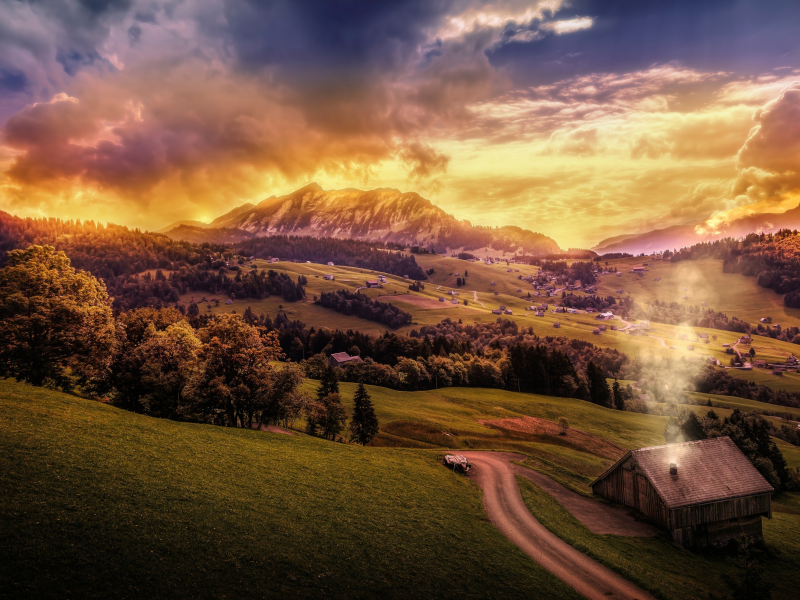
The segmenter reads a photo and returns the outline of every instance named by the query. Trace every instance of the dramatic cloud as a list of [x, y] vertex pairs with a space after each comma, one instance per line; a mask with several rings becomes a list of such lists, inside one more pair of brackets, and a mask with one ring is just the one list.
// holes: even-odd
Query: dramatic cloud
[[758, 211], [795, 204], [800, 150], [798, 69], [794, 24], [800, 17], [797, 2], [607, 2], [599, 0], [406, 0], [395, 2], [188, 0], [162, 3], [149, 0], [60, 0], [52, 2], [0, 0], [0, 209], [21, 214], [109, 220], [155, 229], [177, 219], [213, 217], [239, 204], [290, 190], [315, 179], [324, 187], [389, 186], [435, 194], [437, 203], [460, 218], [491, 225], [514, 223], [553, 235], [562, 245], [587, 246], [609, 235], [723, 216], [730, 211]]

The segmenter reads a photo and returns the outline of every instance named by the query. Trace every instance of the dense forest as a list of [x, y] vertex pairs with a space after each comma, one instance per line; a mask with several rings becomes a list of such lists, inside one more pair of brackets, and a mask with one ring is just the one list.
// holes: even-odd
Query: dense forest
[[323, 307], [335, 310], [340, 313], [378, 322], [395, 329], [411, 323], [412, 317], [411, 313], [398, 308], [389, 303], [377, 301], [363, 294], [351, 292], [344, 290], [340, 290], [333, 292], [322, 292], [319, 298], [315, 303]]

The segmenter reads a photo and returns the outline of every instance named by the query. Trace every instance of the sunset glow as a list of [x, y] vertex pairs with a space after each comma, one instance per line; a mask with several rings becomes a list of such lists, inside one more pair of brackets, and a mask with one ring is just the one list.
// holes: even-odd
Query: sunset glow
[[316, 180], [324, 189], [389, 187], [418, 192], [458, 218], [489, 225], [516, 224], [551, 236], [563, 247], [590, 247], [605, 237], [696, 221], [702, 231], [720, 229], [732, 216], [792, 209], [800, 202], [800, 71], [794, 30], [800, 10], [796, 2], [736, 3], [623, 3], [592, 1], [409, 2], [311, 6], [299, 2], [194, 1], [164, 4], [132, 1], [72, 2], [57, 3], [0, 2], [0, 208], [12, 214], [101, 220], [154, 230], [179, 219], [209, 220], [245, 202], [256, 202]]

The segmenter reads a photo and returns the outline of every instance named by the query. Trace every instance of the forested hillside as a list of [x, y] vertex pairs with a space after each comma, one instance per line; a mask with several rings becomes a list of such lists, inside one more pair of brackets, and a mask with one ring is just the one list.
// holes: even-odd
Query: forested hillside
[[303, 283], [290, 281], [287, 276], [272, 272], [257, 272], [246, 267], [246, 258], [253, 256], [261, 258], [278, 257], [289, 260], [328, 262], [408, 276], [413, 279], [425, 279], [426, 275], [412, 256], [387, 250], [383, 243], [322, 238], [277, 236], [250, 240], [236, 244], [197, 244], [173, 240], [163, 234], [151, 233], [112, 224], [104, 225], [89, 221], [68, 221], [57, 219], [23, 219], [0, 211], [0, 266], [5, 262], [7, 250], [28, 248], [31, 244], [48, 245], [65, 252], [75, 268], [90, 272], [104, 281], [117, 309], [128, 309], [143, 306], [164, 306], [176, 303], [181, 295], [193, 290], [205, 294], [257, 299], [279, 294], [287, 303], [304, 298]]

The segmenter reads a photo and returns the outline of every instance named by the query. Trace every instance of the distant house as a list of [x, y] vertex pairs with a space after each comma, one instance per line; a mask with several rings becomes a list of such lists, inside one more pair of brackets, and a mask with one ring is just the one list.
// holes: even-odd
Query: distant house
[[345, 352], [339, 352], [331, 355], [328, 360], [329, 365], [333, 367], [342, 367], [348, 363], [354, 363], [358, 364], [363, 362], [360, 356], [351, 356]]
[[577, 314], [578, 312], [578, 310], [574, 308], [567, 308], [566, 312], [572, 314]]
[[367, 280], [365, 285], [369, 288], [379, 288], [380, 286], [379, 282], [376, 280]]
[[226, 302], [226, 305], [230, 305], [233, 304], [233, 300], [232, 299], [228, 299]]
[[495, 286], [497, 285], [496, 282], [492, 281], [490, 284], [491, 286]]
[[701, 339], [706, 339], [706, 341], [709, 337], [710, 336], [706, 333], [699, 333], [698, 336]]
[[586, 313], [593, 313], [597, 310], [591, 307], [587, 307], [585, 310]]
[[621, 272], [617, 272], [616, 275], [617, 277], [621, 277], [622, 275], [622, 273]]
[[537, 311], [535, 314], [536, 317], [543, 317], [545, 313], [542, 311]]
[[631, 270], [632, 273], [637, 274], [644, 274], [646, 270], [645, 267], [641, 266], [642, 267], [633, 267]]
[[274, 257], [269, 260], [269, 263], [276, 263], [280, 261], [280, 259]]
[[773, 370], [773, 375], [782, 377], [784, 368], [778, 367], [774, 367]]
[[327, 262], [327, 266], [334, 266], [334, 263], [332, 262]]
[[608, 311], [609, 312], [605, 312], [599, 313], [596, 317], [596, 319], [601, 320], [606, 320], [611, 319], [615, 316], [612, 312]]
[[739, 338], [738, 343], [740, 343], [744, 345], [750, 345], [752, 340], [749, 334], [744, 334], [743, 336]]
[[601, 333], [600, 329], [598, 328], [594, 328], [596, 329], [593, 329], [592, 333], [596, 335], [600, 335]]
[[335, 276], [331, 274], [325, 274], [324, 276], [323, 274], [323, 279], [332, 281], [335, 280]]
[[446, 298], [445, 300], [445, 297], [439, 297], [439, 301], [441, 302], [445, 302]]
[[378, 279], [380, 283], [387, 283], [387, 280], [385, 276], [378, 276], [380, 277]]
[[724, 547], [743, 533], [756, 540], [762, 540], [762, 517], [771, 518], [771, 499], [773, 488], [727, 436], [710, 439], [631, 450], [591, 484], [594, 494], [637, 510], [671, 534], [674, 541], [687, 548], [717, 546]]
[[512, 314], [512, 310], [508, 309], [507, 308], [504, 312], [504, 314], [509, 315], [511, 315]]
[[766, 368], [766, 361], [761, 359], [759, 359], [753, 361], [753, 366], [759, 368]]
[[554, 324], [553, 322], [553, 327], [556, 328], [560, 328], [560, 326], [561, 326], [559, 322], [555, 322]]
[[606, 331], [606, 325], [599, 325], [599, 327], [597, 327], [601, 330], [599, 331]]

